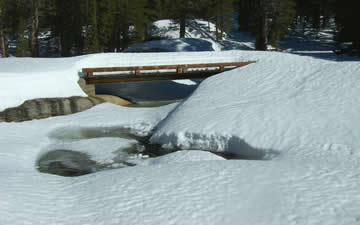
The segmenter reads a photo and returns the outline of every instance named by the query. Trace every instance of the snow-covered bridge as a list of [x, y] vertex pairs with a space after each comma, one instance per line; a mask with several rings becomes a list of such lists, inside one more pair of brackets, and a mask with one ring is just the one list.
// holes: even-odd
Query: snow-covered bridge
[[248, 61], [244, 62], [235, 62], [217, 63], [195, 64], [162, 65], [152, 66], [142, 66], [120, 67], [110, 67], [88, 68], [83, 68], [80, 76], [85, 79], [87, 84], [115, 83], [128, 82], [155, 81], [166, 80], [196, 79], [202, 79], [239, 67], [245, 66], [256, 62], [254, 61]]

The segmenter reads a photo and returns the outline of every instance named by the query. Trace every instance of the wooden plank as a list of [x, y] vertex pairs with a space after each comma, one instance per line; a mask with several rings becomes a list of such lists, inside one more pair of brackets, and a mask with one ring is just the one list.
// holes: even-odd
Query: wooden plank
[[[85, 79], [87, 84], [99, 84], [109, 83], [132, 82], [137, 82], [154, 81], [169, 80], [192, 79], [201, 79], [209, 77], [218, 74], [219, 72], [218, 70], [214, 70], [212, 71], [194, 71], [186, 73], [152, 73], [137, 75], [138, 76], [132, 75], [105, 75], [89, 77]], [[230, 69], [224, 69], [226, 70], [224, 71], [228, 70]]]
[[219, 68], [220, 66], [227, 67], [231, 66], [234, 67], [239, 67], [248, 65], [252, 63], [255, 63], [257, 61], [249, 61], [245, 62], [235, 62], [217, 63], [195, 64], [190, 64], [168, 65], [146, 66], [141, 66], [119, 67], [110, 67], [88, 68], [83, 68], [82, 72], [88, 73], [101, 72], [116, 72], [127, 71], [146, 70], [165, 70], [178, 69], [179, 67], [188, 68], [208, 68], [215, 67]]

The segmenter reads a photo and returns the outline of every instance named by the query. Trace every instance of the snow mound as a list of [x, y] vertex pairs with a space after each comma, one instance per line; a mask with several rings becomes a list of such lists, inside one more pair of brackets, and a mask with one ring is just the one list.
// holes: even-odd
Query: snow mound
[[230, 145], [229, 140], [234, 137], [253, 149], [261, 149], [266, 153], [276, 151], [307, 155], [315, 153], [322, 154], [348, 155], [359, 154], [360, 144], [360, 117], [359, 113], [360, 109], [360, 79], [359, 75], [360, 65], [356, 62], [343, 62], [339, 63], [311, 58], [280, 53], [248, 52], [242, 52], [242, 56], [258, 57], [257, 63], [212, 77], [204, 81], [188, 100], [181, 104], [163, 121], [158, 125], [155, 133], [150, 141], [169, 147], [192, 148], [236, 152], [240, 154], [249, 154], [249, 148], [244, 148], [239, 145]]

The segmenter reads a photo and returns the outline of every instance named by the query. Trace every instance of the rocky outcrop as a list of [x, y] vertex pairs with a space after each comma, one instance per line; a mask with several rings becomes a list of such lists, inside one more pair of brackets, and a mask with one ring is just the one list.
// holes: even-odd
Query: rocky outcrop
[[98, 98], [92, 97], [72, 97], [68, 98], [44, 98], [25, 101], [22, 105], [13, 108], [9, 108], [0, 113], [0, 122], [18, 122], [31, 120], [35, 119], [39, 119], [63, 115], [67, 115], [83, 111], [88, 109], [96, 105], [100, 104], [104, 102], [104, 100]]

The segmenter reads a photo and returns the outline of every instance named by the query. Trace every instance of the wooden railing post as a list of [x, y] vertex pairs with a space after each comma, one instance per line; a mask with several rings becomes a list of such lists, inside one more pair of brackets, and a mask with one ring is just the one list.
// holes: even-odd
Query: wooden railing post
[[183, 68], [179, 66], [180, 67], [177, 67], [176, 71], [178, 74], [183, 73]]
[[141, 73], [140, 69], [135, 69], [135, 75], [140, 75]]

